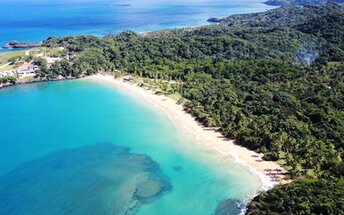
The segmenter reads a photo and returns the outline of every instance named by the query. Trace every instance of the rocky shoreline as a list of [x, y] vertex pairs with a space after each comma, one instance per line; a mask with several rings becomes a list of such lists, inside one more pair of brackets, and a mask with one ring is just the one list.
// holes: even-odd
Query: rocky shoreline
[[37, 78], [29, 80], [18, 80], [17, 82], [13, 83], [8, 82], [6, 83], [0, 83], [0, 90], [4, 88], [5, 88], [18, 85], [23, 85], [32, 83], [45, 82], [57, 81], [72, 80], [82, 78], [86, 76], [81, 76], [83, 77], [77, 77], [79, 78], [73, 77], [60, 77], [52, 79], [44, 78]]

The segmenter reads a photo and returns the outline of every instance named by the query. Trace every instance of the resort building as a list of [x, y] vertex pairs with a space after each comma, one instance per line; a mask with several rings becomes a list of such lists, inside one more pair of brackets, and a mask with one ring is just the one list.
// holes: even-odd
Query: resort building
[[23, 68], [21, 68], [16, 71], [17, 72], [17, 76], [20, 77], [32, 77], [36, 75], [36, 71], [40, 68], [39, 67], [35, 65], [31, 65]]

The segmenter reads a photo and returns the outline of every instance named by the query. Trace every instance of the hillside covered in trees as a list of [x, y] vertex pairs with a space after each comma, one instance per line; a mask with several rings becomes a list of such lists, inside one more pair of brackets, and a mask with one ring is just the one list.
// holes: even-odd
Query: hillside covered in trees
[[39, 76], [50, 79], [58, 76], [75, 77], [93, 74], [101, 71], [116, 72], [120, 71], [142, 77], [158, 80], [174, 80], [174, 85], [165, 93], [178, 93], [186, 100], [185, 109], [202, 123], [207, 126], [219, 127], [225, 136], [236, 139], [237, 143], [255, 151], [264, 153], [267, 160], [279, 161], [290, 173], [290, 177], [296, 182], [275, 188], [256, 197], [249, 206], [247, 214], [311, 214], [319, 211], [323, 214], [343, 214], [344, 194], [343, 190], [344, 120], [344, 6], [330, 3], [325, 5], [300, 7], [288, 6], [260, 13], [237, 15], [222, 19], [219, 24], [204, 27], [153, 32], [146, 34], [138, 34], [128, 31], [100, 38], [89, 36], [67, 37], [52, 37], [43, 42], [46, 47], [64, 47], [59, 56], [64, 58], [49, 67], [42, 59], [35, 59], [36, 64], [40, 66]]
[[267, 0], [265, 3], [269, 5], [279, 6], [294, 5], [315, 5], [323, 3], [344, 3], [344, 0]]

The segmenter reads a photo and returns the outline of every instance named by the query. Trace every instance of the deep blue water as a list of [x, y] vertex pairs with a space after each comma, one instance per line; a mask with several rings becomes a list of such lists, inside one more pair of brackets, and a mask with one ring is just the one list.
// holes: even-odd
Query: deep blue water
[[[232, 14], [263, 11], [272, 7], [261, 3], [265, 0], [165, 0], [57, 0], [0, 0], [0, 45], [4, 44], [12, 40], [32, 42], [43, 40], [50, 36], [71, 35], [79, 35], [83, 34], [100, 36], [117, 33], [124, 30], [133, 30], [137, 32], [143, 32], [169, 28], [180, 27], [197, 26], [207, 24], [206, 20], [211, 17], [225, 17]], [[119, 6], [113, 6], [120, 3], [126, 3], [132, 5], [127, 7]]]
[[81, 215], [107, 214], [174, 215], [178, 214], [199, 215], [212, 215], [221, 201], [229, 198], [233, 205], [229, 209], [234, 214], [240, 212], [235, 204], [257, 192], [261, 185], [259, 179], [245, 168], [237, 164], [229, 157], [222, 156], [213, 150], [196, 143], [175, 128], [164, 114], [109, 85], [89, 80], [75, 80], [71, 81], [32, 84], [7, 88], [0, 91], [0, 215], [58, 215], [62, 214]]

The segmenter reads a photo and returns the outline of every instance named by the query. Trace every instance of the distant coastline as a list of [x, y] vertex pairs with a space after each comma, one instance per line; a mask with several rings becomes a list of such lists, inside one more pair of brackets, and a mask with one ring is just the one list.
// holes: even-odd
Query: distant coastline
[[[186, 2], [168, 2], [169, 5], [179, 11], [170, 10], [166, 7], [162, 5], [154, 3], [146, 5], [138, 4], [134, 4], [130, 2], [124, 1], [107, 2], [94, 5], [95, 9], [93, 16], [88, 16], [92, 4], [88, 3], [74, 14], [68, 14], [72, 10], [66, 10], [63, 4], [57, 6], [59, 10], [64, 12], [70, 17], [64, 20], [64, 15], [58, 13], [56, 16], [61, 17], [62, 23], [52, 19], [48, 16], [43, 20], [39, 17], [32, 16], [33, 13], [38, 13], [41, 11], [25, 11], [27, 14], [28, 21], [24, 22], [12, 18], [7, 20], [6, 14], [3, 14], [4, 18], [4, 26], [0, 21], [0, 30], [7, 33], [0, 36], [0, 47], [13, 40], [17, 40], [23, 42], [39, 42], [51, 36], [71, 36], [92, 35], [102, 37], [111, 34], [111, 35], [119, 33], [125, 30], [131, 30], [137, 33], [173, 29], [177, 28], [198, 27], [208, 24], [207, 19], [214, 17], [223, 18], [230, 15], [247, 13], [262, 12], [274, 8], [265, 4], [258, 0], [254, 0], [255, 6], [245, 7], [250, 3], [236, 4], [238, 0], [227, 2], [222, 0], [215, 3], [210, 2], [204, 5], [211, 13], [206, 13], [202, 10], [198, 11], [197, 7], [192, 4], [186, 7], [182, 7]], [[12, 2], [10, 7], [14, 9], [18, 3]], [[49, 7], [43, 15], [48, 14], [53, 9]], [[23, 33], [20, 28], [24, 28], [29, 29]], [[74, 31], [68, 26], [76, 26]], [[11, 28], [5, 29], [6, 25], [11, 25]], [[81, 14], [82, 19], [77, 16], [73, 16]], [[71, 5], [77, 7], [79, 3]], [[192, 15], [197, 12], [197, 17]], [[219, 5], [225, 5], [225, 7], [219, 7]], [[51, 27], [45, 30], [45, 26]], [[6, 49], [0, 49], [1, 53]], [[173, 15], [178, 12], [178, 16]], [[16, 23], [19, 23], [17, 27]]]
[[264, 2], [264, 4], [274, 6], [285, 6], [296, 5], [300, 6], [307, 5], [316, 5], [329, 2], [332, 3], [344, 3], [344, 1], [342, 0], [268, 0]]

